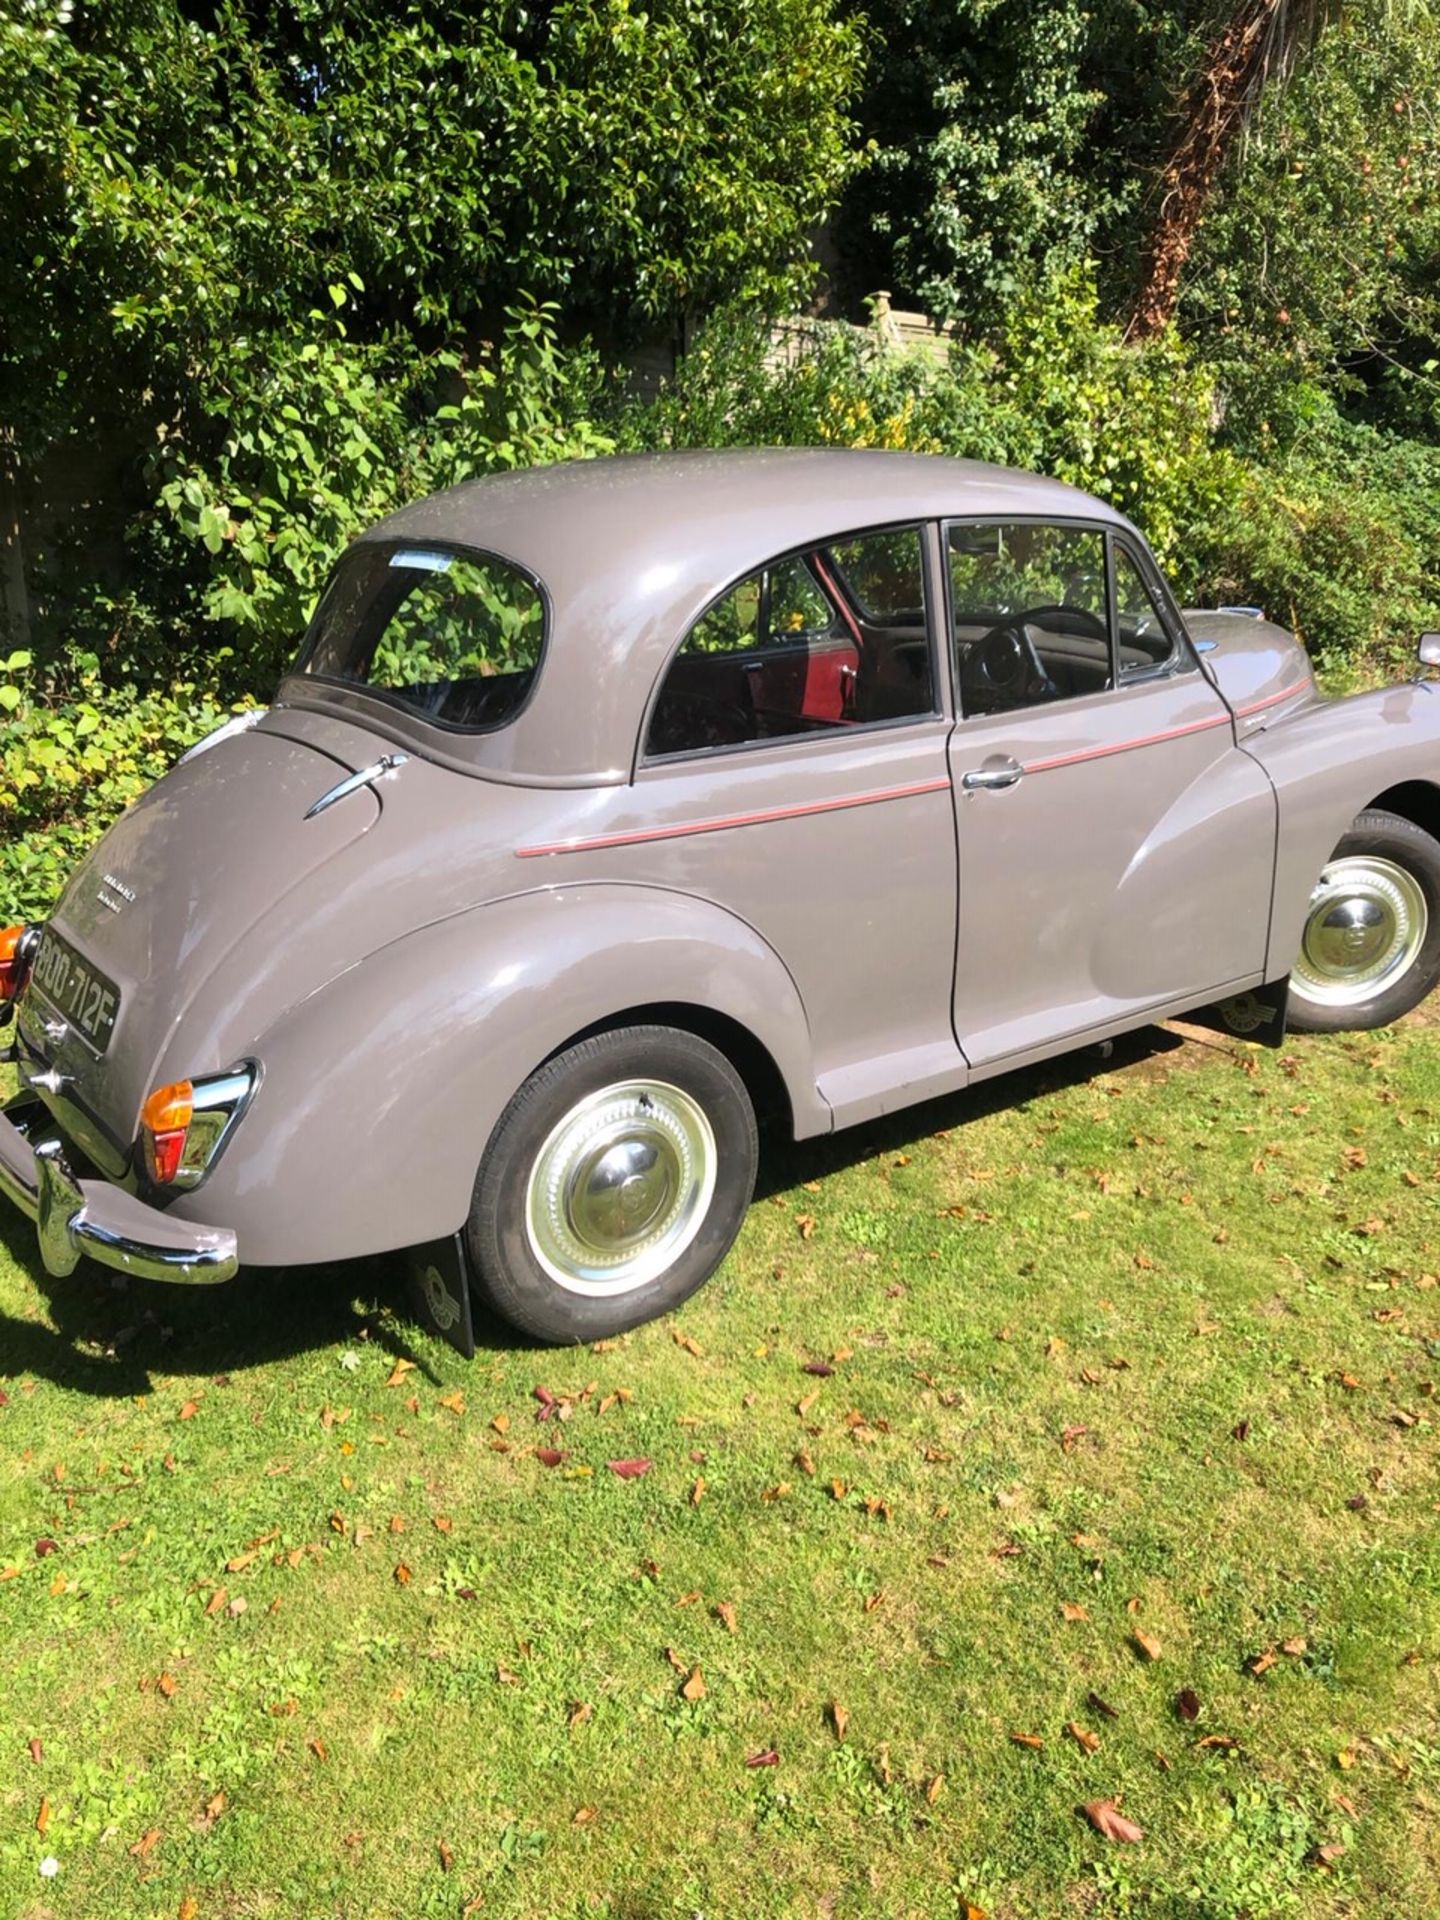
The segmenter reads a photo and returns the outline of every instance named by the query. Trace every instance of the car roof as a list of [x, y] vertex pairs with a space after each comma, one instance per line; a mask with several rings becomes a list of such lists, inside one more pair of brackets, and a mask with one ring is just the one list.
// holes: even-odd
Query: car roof
[[551, 627], [534, 694], [514, 721], [493, 734], [447, 734], [445, 757], [516, 778], [566, 783], [627, 777], [640, 725], [656, 678], [692, 623], [721, 590], [780, 554], [870, 527], [967, 515], [1078, 518], [1129, 525], [1112, 507], [1062, 482], [981, 462], [882, 450], [768, 448], [659, 452], [575, 461], [471, 481], [403, 508], [361, 536], [363, 541], [440, 542], [478, 548], [513, 561], [540, 580], [550, 600]]

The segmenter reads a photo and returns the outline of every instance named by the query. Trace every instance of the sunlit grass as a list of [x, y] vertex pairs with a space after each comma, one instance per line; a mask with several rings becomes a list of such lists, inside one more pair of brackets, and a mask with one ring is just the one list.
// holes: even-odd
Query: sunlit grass
[[[396, 1272], [256, 1274], [214, 1294], [43, 1280], [23, 1222], [0, 1238], [0, 1518], [0, 1761], [0, 1911], [24, 1916], [394, 1915], [614, 1915], [1039, 1915], [1431, 1914], [1440, 1910], [1440, 1490], [1432, 1383], [1440, 1373], [1440, 1073], [1433, 1034], [1419, 1023], [1380, 1037], [1290, 1043], [1282, 1056], [1155, 1035], [808, 1149], [773, 1154], [736, 1255], [682, 1316], [595, 1352], [530, 1350], [489, 1327], [471, 1367], [409, 1326]], [[1134, 1848], [1100, 1839], [1077, 1809], [1116, 1797], [1147, 1836]], [[536, 1424], [538, 1383], [571, 1400], [568, 1420]], [[653, 1470], [621, 1481], [604, 1462], [639, 1455]]]

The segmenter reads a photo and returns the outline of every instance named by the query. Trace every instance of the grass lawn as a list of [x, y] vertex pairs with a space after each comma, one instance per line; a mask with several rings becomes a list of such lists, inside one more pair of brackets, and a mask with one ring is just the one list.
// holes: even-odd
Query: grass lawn
[[[43, 1279], [24, 1222], [0, 1223], [0, 1914], [138, 1920], [291, 1916], [818, 1916], [1319, 1915], [1440, 1915], [1440, 1420], [1440, 1032], [1417, 1021], [1385, 1035], [1290, 1043], [1281, 1055], [1154, 1032], [806, 1150], [772, 1151], [737, 1253], [681, 1317], [595, 1350], [535, 1351], [487, 1325], [473, 1366], [412, 1329], [394, 1267], [251, 1276], [214, 1293]], [[1079, 1809], [1109, 1799], [1145, 1832], [1138, 1845], [1101, 1837]], [[541, 1385], [568, 1416], [537, 1423]], [[649, 1459], [627, 1480], [607, 1461]]]

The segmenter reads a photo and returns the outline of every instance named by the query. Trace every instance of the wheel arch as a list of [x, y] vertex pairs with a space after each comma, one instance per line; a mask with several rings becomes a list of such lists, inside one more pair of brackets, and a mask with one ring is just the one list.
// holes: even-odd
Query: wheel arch
[[1366, 804], [1362, 812], [1384, 811], [1408, 820], [1440, 843], [1440, 785], [1428, 781], [1416, 779], [1400, 783], [1387, 789]]
[[744, 1023], [718, 1010], [682, 1000], [652, 1002], [626, 1008], [593, 1022], [564, 1040], [547, 1054], [546, 1062], [580, 1042], [600, 1034], [640, 1025], [655, 1025], [675, 1028], [705, 1040], [723, 1053], [742, 1078], [760, 1124], [780, 1129], [786, 1137], [794, 1137], [795, 1119], [791, 1094], [780, 1068], [766, 1045]]
[[264, 1082], [243, 1127], [196, 1201], [237, 1230], [244, 1263], [284, 1265], [355, 1258], [446, 1237], [465, 1220], [478, 1167], [506, 1105], [533, 1072], [580, 1037], [641, 1019], [681, 1027], [715, 1043], [771, 1112], [778, 1108], [800, 1135], [828, 1132], [834, 1118], [816, 1083], [808, 1020], [792, 976], [779, 956], [748, 924], [711, 902], [674, 891], [609, 883], [540, 890], [475, 907], [395, 940], [295, 1005], [256, 1038], [252, 1051], [265, 1063]]

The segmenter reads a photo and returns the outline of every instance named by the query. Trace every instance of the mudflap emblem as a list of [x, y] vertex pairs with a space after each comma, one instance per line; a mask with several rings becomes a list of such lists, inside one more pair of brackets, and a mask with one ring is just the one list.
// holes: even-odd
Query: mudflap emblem
[[458, 1235], [412, 1249], [407, 1256], [411, 1305], [418, 1322], [453, 1346], [466, 1360], [474, 1358], [475, 1349], [468, 1264], [462, 1238]]
[[1272, 1047], [1279, 1047], [1285, 1040], [1289, 984], [1288, 975], [1284, 980], [1234, 995], [1216, 1004], [1196, 1011], [1186, 1017], [1194, 1024], [1211, 1027], [1230, 1035]]

